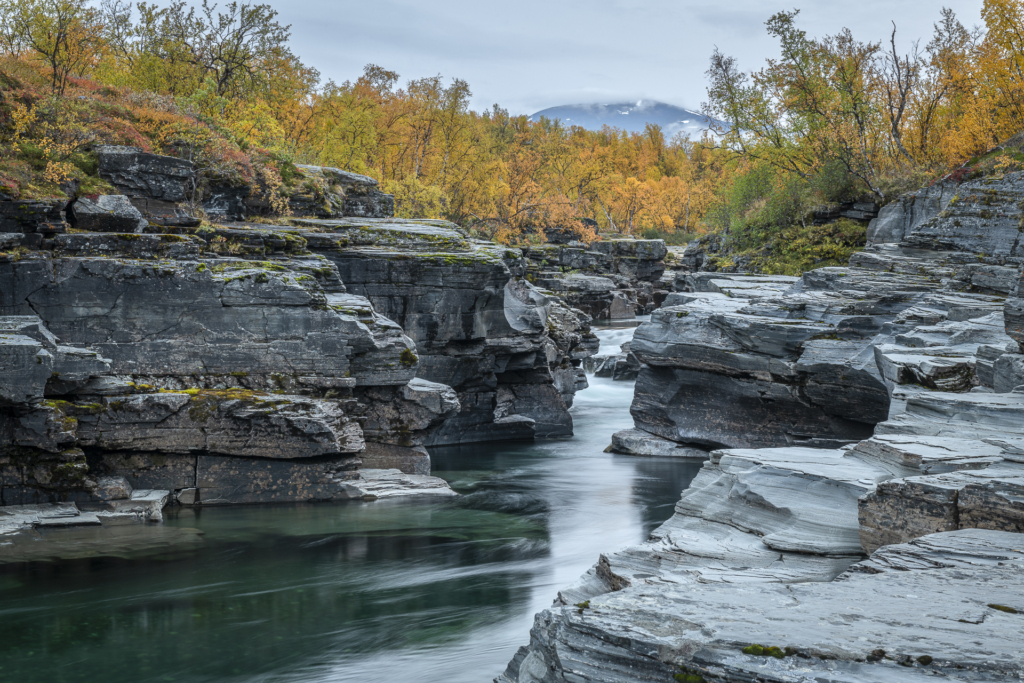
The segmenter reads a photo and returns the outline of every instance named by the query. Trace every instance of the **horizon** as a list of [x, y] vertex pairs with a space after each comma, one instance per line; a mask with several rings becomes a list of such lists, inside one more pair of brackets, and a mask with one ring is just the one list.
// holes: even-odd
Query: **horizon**
[[[569, 2], [551, 6], [532, 0], [518, 7], [513, 17], [461, 0], [424, 7], [407, 0], [383, 0], [372, 8], [357, 4], [337, 20], [320, 1], [290, 4], [271, 2], [283, 23], [292, 24], [292, 46], [303, 61], [319, 69], [323, 80], [354, 81], [369, 62], [397, 72], [403, 86], [408, 80], [441, 74], [448, 84], [455, 77], [466, 81], [472, 90], [471, 109], [480, 112], [497, 103], [515, 115], [531, 115], [549, 107], [653, 100], [698, 112], [706, 96], [704, 71], [715, 47], [737, 58], [742, 71], [756, 70], [778, 52], [763, 23], [774, 13], [792, 7], [789, 2], [770, 7], [754, 0], [739, 0], [728, 6], [708, 7], [706, 3], [685, 0], [681, 3], [640, 3], [635, 0], [600, 0], [598, 5]], [[865, 0], [857, 11], [837, 17], [833, 1], [809, 0], [795, 4], [801, 10], [800, 25], [812, 36], [834, 34], [848, 26], [859, 40], [887, 42], [895, 20], [899, 50], [906, 51], [916, 39], [926, 44], [942, 6], [951, 7], [967, 27], [980, 23], [981, 0], [948, 0], [923, 12], [918, 0]], [[611, 14], [620, 21], [601, 21]], [[686, 39], [679, 39], [679, 29], [686, 31]]]

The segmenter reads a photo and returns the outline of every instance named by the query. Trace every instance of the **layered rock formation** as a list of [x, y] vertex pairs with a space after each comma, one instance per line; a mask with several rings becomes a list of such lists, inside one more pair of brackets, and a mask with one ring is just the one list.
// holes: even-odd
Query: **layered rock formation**
[[647, 314], [657, 307], [668, 293], [662, 280], [666, 270], [664, 260], [668, 252], [663, 240], [633, 239], [615, 235], [587, 244], [575, 241], [564, 244], [549, 244], [525, 248], [524, 253], [527, 258], [527, 278], [539, 287], [558, 296], [571, 306], [581, 310], [596, 319], [624, 320]]
[[589, 317], [538, 291], [521, 276], [526, 268], [520, 250], [469, 239], [463, 231], [444, 221], [416, 222], [399, 219], [293, 220], [311, 250], [333, 262], [349, 291], [367, 297], [377, 309], [401, 325], [417, 345], [418, 377], [452, 386], [457, 391], [462, 410], [427, 437], [428, 445], [567, 435], [572, 434], [571, 398], [582, 378], [580, 361], [597, 349], [596, 339], [589, 331]]
[[[579, 362], [597, 349], [585, 315], [541, 293], [522, 278], [526, 265], [520, 251], [471, 240], [451, 223], [390, 220], [394, 202], [369, 178], [328, 168], [298, 167], [299, 180], [288, 194], [294, 212], [318, 217], [200, 225], [184, 208], [198, 197], [212, 197], [209, 179], [197, 178], [190, 163], [129, 148], [100, 148], [100, 174], [127, 194], [77, 198], [65, 206], [23, 211], [3, 225], [20, 230], [0, 237], [7, 250], [0, 255], [0, 464], [0, 504], [13, 505], [66, 502], [117, 509], [150, 490], [157, 501], [188, 505], [376, 498], [415, 494], [452, 495], [445, 482], [430, 476], [429, 444], [572, 434], [568, 407], [576, 390], [586, 385]], [[240, 204], [221, 214], [229, 218], [252, 207]]]
[[[375, 399], [393, 406], [388, 413], [377, 408], [373, 439], [412, 447], [429, 428], [459, 408], [449, 389], [438, 384], [409, 391], [416, 363], [402, 360], [416, 348], [394, 323], [376, 314], [367, 299], [324, 290], [338, 276], [329, 263], [312, 258], [281, 257], [273, 261], [219, 260], [182, 252], [177, 259], [89, 257], [63, 257], [43, 252], [3, 262], [4, 292], [1, 347], [5, 366], [21, 370], [5, 382], [3, 428], [10, 450], [2, 495], [6, 504], [96, 497], [91, 477], [102, 472], [125, 477], [136, 488], [164, 488], [202, 504], [343, 498], [341, 482], [354, 476], [364, 444], [362, 391], [376, 390]], [[72, 462], [83, 467], [76, 482], [55, 479]]]
[[1024, 583], [1024, 559], [1018, 533], [971, 531], [927, 536], [907, 545], [890, 546], [832, 583], [765, 584], [722, 581], [668, 585], [656, 591], [620, 591], [590, 602], [539, 614], [533, 630], [533, 647], [520, 654], [500, 680], [537, 681], [756, 681], [1004, 681], [1024, 676], [1024, 662], [1019, 645], [1021, 630], [1018, 606]]
[[602, 556], [592, 570], [560, 593], [553, 608], [537, 615], [529, 646], [521, 648], [500, 680], [510, 681], [807, 681], [1004, 680], [1024, 676], [1017, 640], [1024, 636], [1017, 614], [1024, 564], [1024, 387], [1017, 231], [1003, 228], [1024, 189], [1021, 173], [924, 191], [883, 209], [871, 228], [873, 243], [847, 267], [811, 271], [798, 280], [705, 273], [684, 274], [664, 307], [637, 331], [630, 348], [642, 363], [632, 410], [637, 428], [614, 435], [613, 451], [659, 455], [702, 448], [710, 452], [703, 470], [683, 494], [674, 515], [645, 544]]

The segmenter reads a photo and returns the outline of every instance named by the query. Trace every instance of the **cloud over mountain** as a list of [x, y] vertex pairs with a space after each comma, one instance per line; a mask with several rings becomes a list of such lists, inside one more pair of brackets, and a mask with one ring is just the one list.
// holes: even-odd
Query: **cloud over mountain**
[[581, 104], [556, 106], [536, 112], [530, 118], [535, 121], [542, 117], [559, 120], [568, 127], [573, 125], [592, 130], [598, 130], [605, 125], [631, 132], [643, 132], [647, 123], [660, 125], [667, 139], [682, 131], [692, 139], [698, 139], [713, 123], [724, 125], [719, 121], [712, 119], [692, 110], [652, 100], [637, 100], [639, 101], [608, 104]]

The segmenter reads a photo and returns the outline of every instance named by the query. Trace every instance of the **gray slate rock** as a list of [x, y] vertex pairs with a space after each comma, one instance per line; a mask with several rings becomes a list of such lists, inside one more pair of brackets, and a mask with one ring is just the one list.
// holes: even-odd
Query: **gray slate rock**
[[877, 217], [869, 223], [867, 236], [869, 244], [890, 243], [899, 243], [916, 228], [923, 223], [935, 219], [947, 206], [957, 192], [957, 186], [953, 183], [940, 183], [901, 197], [882, 208]]
[[[1016, 602], [1024, 586], [1024, 563], [1020, 559], [1020, 534], [956, 537], [935, 535], [936, 551], [927, 545], [890, 548], [890, 561], [901, 564], [901, 571], [851, 572], [841, 582], [786, 585], [716, 584], [667, 586], [656, 593], [628, 589], [591, 600], [582, 607], [562, 607], [539, 613], [532, 630], [530, 650], [517, 656], [499, 681], [535, 682], [669, 680], [752, 681], [832, 682], [957, 680], [962, 681], [1000, 681], [1024, 676], [1024, 660], [1018, 642], [1023, 632], [1018, 615], [996, 608]], [[950, 555], [960, 556], [953, 566], [948, 565]], [[763, 651], [776, 646], [776, 657]], [[1009, 559], [996, 563], [991, 559], [1001, 556]], [[977, 562], [966, 558], [980, 552]]]
[[69, 213], [69, 220], [76, 229], [94, 232], [125, 233], [140, 233], [149, 223], [124, 195], [100, 195], [94, 199], [87, 197], [79, 197], [71, 206]]
[[673, 441], [666, 440], [638, 429], [631, 429], [613, 433], [611, 445], [607, 449], [611, 452], [630, 455], [647, 456], [677, 457], [704, 461], [709, 457], [709, 453], [703, 450], [683, 446]]

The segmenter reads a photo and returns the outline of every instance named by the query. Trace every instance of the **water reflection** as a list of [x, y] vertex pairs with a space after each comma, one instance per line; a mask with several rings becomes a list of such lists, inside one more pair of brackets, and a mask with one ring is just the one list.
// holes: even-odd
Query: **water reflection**
[[[604, 551], [640, 541], [671, 512], [680, 491], [698, 470], [696, 464], [604, 454], [613, 431], [630, 427], [631, 383], [591, 378], [591, 388], [577, 396], [574, 412], [576, 437], [535, 443], [483, 444], [433, 450], [435, 471], [464, 495], [455, 500], [438, 502], [394, 501], [327, 505], [257, 506], [172, 512], [164, 525], [169, 529], [200, 529], [203, 542], [183, 553], [170, 548], [162, 555], [16, 564], [0, 568], [0, 679], [30, 683], [187, 681], [191, 682], [382, 681], [405, 676], [416, 681], [452, 683], [490, 681], [527, 637], [534, 613], [548, 605], [558, 589], [576, 579]], [[631, 328], [601, 331], [607, 353], [631, 336]]]

